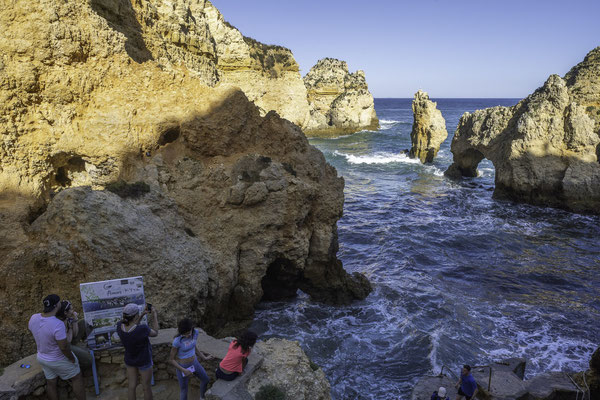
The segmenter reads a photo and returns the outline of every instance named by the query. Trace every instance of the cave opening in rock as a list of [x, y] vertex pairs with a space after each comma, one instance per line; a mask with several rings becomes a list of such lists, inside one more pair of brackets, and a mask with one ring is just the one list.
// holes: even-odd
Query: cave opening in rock
[[173, 127], [166, 130], [166, 131], [162, 133], [158, 142], [160, 146], [163, 146], [169, 143], [171, 143], [178, 139], [180, 135], [180, 128], [178, 127]]
[[291, 261], [284, 258], [278, 258], [269, 265], [266, 273], [261, 282], [263, 293], [262, 301], [274, 301], [292, 298], [296, 296], [302, 276], [302, 273]]
[[82, 157], [78, 156], [74, 156], [69, 158], [65, 161], [64, 156], [58, 158], [63, 160], [62, 162], [58, 161], [56, 164], [61, 165], [56, 167], [56, 172], [53, 178], [53, 186], [65, 188], [71, 186], [73, 178], [76, 175], [86, 171], [86, 164]]

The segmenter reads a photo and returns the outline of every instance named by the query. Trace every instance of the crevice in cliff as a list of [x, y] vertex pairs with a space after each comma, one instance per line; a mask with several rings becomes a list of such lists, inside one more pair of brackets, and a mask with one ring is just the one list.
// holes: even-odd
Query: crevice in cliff
[[50, 181], [50, 188], [55, 191], [64, 188], [72, 186], [74, 178], [76, 180], [83, 175], [87, 176], [86, 167], [86, 163], [81, 156], [75, 156], [62, 153], [54, 157], [53, 161], [54, 171], [55, 171]]
[[600, 163], [600, 143], [599, 143], [596, 148], [596, 150], [597, 162]]
[[40, 216], [47, 210], [47, 203], [43, 203], [37, 207], [32, 207], [29, 212], [27, 216], [27, 221], [30, 225]]
[[292, 298], [296, 296], [299, 285], [303, 278], [302, 271], [298, 270], [291, 261], [284, 258], [278, 258], [270, 264], [264, 277], [261, 282], [263, 293], [262, 301], [273, 301]]
[[107, 21], [110, 27], [121, 33], [126, 37], [125, 50], [132, 59], [138, 63], [142, 63], [153, 59], [152, 53], [148, 49], [143, 38], [143, 29], [136, 17], [136, 13], [130, 0], [118, 0], [114, 1], [100, 0], [91, 0], [90, 3], [92, 9]]
[[173, 127], [168, 129], [160, 135], [160, 139], [158, 141], [159, 146], [163, 146], [169, 143], [171, 143], [178, 139], [180, 135], [180, 128], [178, 127]]

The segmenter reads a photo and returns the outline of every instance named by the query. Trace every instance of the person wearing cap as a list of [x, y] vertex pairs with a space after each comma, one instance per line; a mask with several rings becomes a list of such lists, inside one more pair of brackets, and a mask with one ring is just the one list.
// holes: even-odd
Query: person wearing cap
[[449, 400], [449, 398], [450, 397], [446, 396], [446, 388], [442, 386], [436, 391], [434, 391], [431, 397], [431, 400]]
[[464, 396], [468, 400], [474, 399], [478, 391], [477, 384], [474, 378], [471, 374], [471, 366], [464, 364], [461, 372], [461, 376], [455, 386], [458, 390], [456, 400], [461, 400]]
[[30, 319], [28, 326], [34, 337], [37, 348], [37, 359], [42, 367], [47, 382], [46, 392], [50, 400], [58, 400], [57, 381], [59, 377], [64, 380], [71, 380], [75, 397], [79, 400], [84, 400], [86, 397], [84, 384], [78, 360], [71, 350], [67, 337], [65, 324], [55, 316], [61, 305], [59, 296], [54, 293], [45, 297], [43, 301], [43, 313], [34, 314]]
[[[138, 305], [131, 303], [125, 306], [123, 310], [123, 319], [117, 326], [117, 333], [125, 349], [124, 360], [127, 368], [128, 388], [128, 400], [136, 400], [136, 389], [138, 382], [138, 372], [141, 376], [141, 380], [144, 394], [144, 400], [152, 400], [153, 398], [151, 387], [152, 367], [152, 354], [149, 337], [154, 337], [158, 335], [158, 324], [156, 308], [147, 304], [143, 312], [141, 313]], [[139, 324], [139, 322], [147, 313], [151, 314], [151, 327], [145, 324]]]

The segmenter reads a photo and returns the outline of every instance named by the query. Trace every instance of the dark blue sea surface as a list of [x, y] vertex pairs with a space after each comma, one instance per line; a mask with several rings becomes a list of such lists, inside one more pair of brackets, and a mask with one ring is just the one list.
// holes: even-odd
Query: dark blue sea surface
[[412, 122], [411, 99], [375, 99], [375, 107], [382, 126], [378, 131], [365, 131], [335, 139], [310, 139], [346, 181], [344, 215], [339, 224], [340, 257], [347, 271], [363, 272], [373, 284], [374, 290], [368, 298], [345, 307], [333, 307], [313, 302], [302, 293], [292, 302], [266, 302], [260, 304], [253, 327], [263, 338], [280, 337], [298, 340], [311, 359], [323, 368], [332, 385], [332, 398], [337, 399], [408, 399], [415, 381], [423, 375], [439, 372], [443, 364], [458, 372], [461, 364], [483, 365], [507, 357], [519, 356], [528, 358], [527, 376], [546, 371], [586, 369], [591, 354], [600, 343], [600, 218], [492, 199], [494, 184], [494, 166], [485, 159], [479, 166], [480, 176], [460, 182], [449, 181], [442, 174], [452, 162], [450, 143], [460, 117], [465, 112], [499, 105], [512, 106], [518, 99], [438, 99], [438, 106], [446, 120], [449, 136], [432, 165], [423, 165], [400, 152], [409, 148]]

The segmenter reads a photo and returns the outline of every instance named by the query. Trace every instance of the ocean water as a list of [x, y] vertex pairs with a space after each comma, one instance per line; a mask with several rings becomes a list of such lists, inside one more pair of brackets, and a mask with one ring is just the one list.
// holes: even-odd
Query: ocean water
[[337, 399], [408, 399], [415, 382], [423, 375], [439, 372], [443, 364], [458, 373], [461, 364], [482, 365], [511, 356], [527, 357], [527, 376], [546, 371], [586, 369], [591, 354], [600, 343], [600, 217], [582, 215], [492, 199], [494, 180], [494, 166], [486, 159], [478, 166], [482, 176], [457, 183], [446, 179], [442, 174], [451, 163], [450, 143], [460, 117], [464, 112], [499, 105], [517, 104], [518, 99], [439, 99], [438, 106], [446, 120], [449, 136], [432, 165], [423, 165], [400, 152], [409, 148], [412, 122], [411, 99], [375, 99], [375, 107], [382, 126], [379, 131], [365, 131], [335, 139], [310, 139], [346, 181], [344, 215], [338, 224], [340, 248], [338, 255], [348, 272], [359, 271], [367, 275], [375, 289], [367, 299], [342, 307], [333, 307], [313, 302], [303, 292], [292, 302], [264, 302], [259, 305], [253, 326], [262, 338], [279, 337], [298, 340], [311, 359], [323, 368], [332, 385], [332, 398]]

